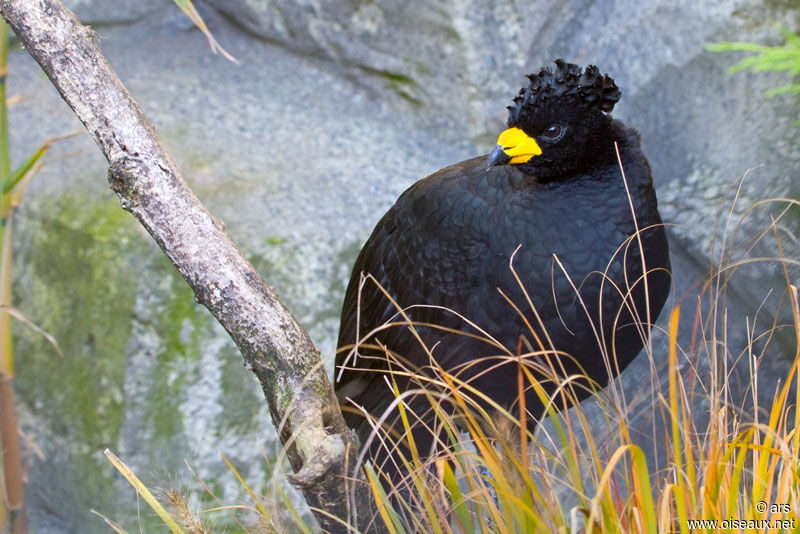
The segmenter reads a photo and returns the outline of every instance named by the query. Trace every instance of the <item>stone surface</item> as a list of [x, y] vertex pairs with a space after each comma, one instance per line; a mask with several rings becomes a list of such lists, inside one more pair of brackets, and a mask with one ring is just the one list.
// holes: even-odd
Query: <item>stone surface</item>
[[165, 11], [164, 2], [157, 0], [138, 0], [134, 2], [119, 2], [115, 0], [64, 0], [64, 5], [75, 13], [84, 24], [102, 25], [137, 22], [150, 15]]
[[[797, 11], [784, 1], [729, 0], [699, 3], [570, 0], [556, 3], [495, 2], [490, 9], [475, 0], [423, 2], [303, 0], [208, 0], [199, 6], [217, 40], [241, 62], [236, 65], [210, 53], [204, 37], [166, 3], [71, 2], [85, 20], [95, 22], [104, 53], [152, 121], [197, 194], [283, 298], [326, 356], [333, 355], [340, 303], [355, 254], [379, 217], [408, 185], [439, 168], [487, 150], [505, 121], [505, 108], [528, 73], [560, 56], [577, 63], [593, 62], [614, 76], [624, 95], [615, 114], [642, 133], [673, 244], [675, 302], [684, 302], [683, 345], [691, 344], [694, 287], [708, 276], [709, 258], [719, 261], [725, 226], [737, 235], [724, 241], [733, 259], [776, 256], [775, 235], [769, 231], [751, 251], [751, 241], [783, 207], [757, 205], [769, 197], [798, 198], [796, 126], [800, 105], [787, 97], [763, 98], [764, 90], [787, 82], [781, 75], [727, 74], [735, 55], [705, 52], [703, 43], [724, 40], [775, 41], [774, 23], [797, 28]], [[107, 532], [106, 526], [88, 510], [95, 509], [132, 531], [159, 527], [148, 511], [137, 517], [135, 494], [103, 458], [103, 448], [114, 450], [153, 488], [192, 483], [184, 459], [230, 504], [241, 491], [218, 454], [217, 446], [258, 491], [269, 492], [268, 473], [258, 442], [274, 460], [278, 445], [256, 379], [241, 366], [241, 355], [207, 312], [194, 304], [190, 290], [107, 188], [105, 161], [85, 134], [56, 144], [30, 187], [16, 220], [14, 305], [57, 338], [66, 356], [62, 361], [38, 335], [21, 325], [17, 328], [17, 391], [24, 430], [44, 455], [32, 458], [27, 499], [36, 532]], [[26, 54], [16, 50], [9, 59], [9, 92], [24, 96], [10, 109], [12, 157], [18, 163], [47, 138], [81, 127]], [[763, 300], [761, 328], [770, 321], [785, 287], [781, 266], [762, 260], [737, 269], [727, 299], [731, 354], [736, 357], [746, 345], [744, 317], [754, 317]], [[641, 357], [620, 378], [631, 404], [634, 424], [648, 435], [650, 360]], [[771, 399], [773, 383], [786, 369], [792, 339], [786, 334], [773, 340], [762, 364], [761, 396]], [[797, 206], [783, 218], [778, 230], [786, 256], [797, 258], [800, 217]], [[665, 335], [655, 335], [655, 381], [663, 362]], [[739, 178], [749, 170], [729, 221], [727, 216]], [[746, 372], [733, 385], [742, 394]], [[798, 267], [789, 265], [790, 277], [797, 283]]]
[[403, 99], [429, 110], [435, 110], [439, 120], [447, 119], [466, 127], [468, 137], [485, 134], [487, 114], [491, 117], [505, 107], [488, 109], [489, 102], [508, 99], [509, 82], [519, 79], [533, 35], [525, 25], [529, 13], [523, 16], [515, 2], [507, 0], [492, 3], [490, 8], [477, 0], [449, 0], [424, 4], [414, 2], [314, 0], [301, 2], [290, 0], [205, 0], [243, 28], [267, 41], [278, 43], [295, 52], [334, 61], [342, 74], [377, 92], [376, 97], [383, 99]]

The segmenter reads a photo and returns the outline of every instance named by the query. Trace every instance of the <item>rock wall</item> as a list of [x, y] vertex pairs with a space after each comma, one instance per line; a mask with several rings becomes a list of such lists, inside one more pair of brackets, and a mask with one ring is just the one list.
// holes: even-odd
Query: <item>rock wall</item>
[[[152, 121], [202, 201], [218, 217], [327, 355], [333, 354], [341, 298], [355, 254], [379, 217], [408, 185], [443, 166], [489, 150], [506, 117], [505, 109], [527, 74], [559, 56], [578, 63], [595, 63], [614, 76], [624, 95], [615, 114], [641, 131], [672, 240], [676, 301], [685, 302], [683, 334], [692, 332], [693, 290], [720, 256], [722, 230], [714, 231], [722, 205], [723, 225], [740, 177], [750, 169], [733, 210], [733, 229], [744, 216], [735, 238], [725, 242], [736, 258], [778, 255], [772, 231], [750, 251], [751, 238], [764, 230], [781, 206], [759, 207], [757, 202], [772, 197], [798, 198], [797, 99], [762, 97], [765, 90], [788, 81], [779, 75], [727, 74], [735, 55], [708, 53], [702, 45], [721, 40], [776, 41], [774, 23], [797, 29], [797, 9], [790, 2], [742, 0], [654, 2], [568, 0], [563, 2], [475, 1], [207, 0], [197, 5], [218, 41], [239, 60], [238, 66], [210, 53], [204, 38], [177, 9], [162, 2], [121, 3], [109, 0], [74, 0], [66, 3], [97, 30], [103, 51]], [[192, 301], [190, 290], [107, 189], [105, 162], [87, 136], [57, 143], [29, 190], [16, 222], [14, 305], [57, 338], [66, 356], [61, 361], [41, 338], [21, 325], [17, 330], [17, 388], [24, 432], [41, 448], [42, 458], [32, 458], [28, 496], [32, 521], [38, 532], [106, 532], [106, 526], [88, 511], [95, 508], [129, 529], [137, 529], [136, 496], [101, 456], [105, 447], [115, 450], [152, 486], [169, 486], [168, 478], [184, 471], [184, 458], [230, 503], [236, 499], [236, 484], [215, 450], [218, 446], [256, 487], [265, 488], [268, 475], [257, 441], [273, 456], [278, 445], [257, 385], [222, 329]], [[81, 126], [22, 50], [10, 54], [9, 93], [24, 96], [11, 109], [12, 157], [17, 163], [46, 139]], [[785, 285], [782, 268], [774, 262], [755, 262], [735, 271], [727, 301], [733, 357], [746, 345], [742, 321], [763, 303], [762, 318], [775, 310]], [[774, 380], [785, 371], [792, 340], [777, 336], [764, 360], [761, 393], [769, 398]], [[797, 259], [800, 217], [795, 206], [778, 227], [785, 256]], [[651, 365], [642, 357], [621, 376], [626, 390], [639, 388]], [[633, 419], [646, 423], [647, 403], [642, 401]], [[656, 354], [663, 354], [664, 335], [656, 335]], [[143, 513], [145, 527], [155, 520]], [[797, 284], [797, 267], [788, 267]]]

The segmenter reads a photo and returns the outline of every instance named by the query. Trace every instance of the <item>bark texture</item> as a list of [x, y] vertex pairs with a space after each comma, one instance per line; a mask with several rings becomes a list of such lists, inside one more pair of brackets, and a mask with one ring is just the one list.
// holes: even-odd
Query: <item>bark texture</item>
[[122, 206], [139, 220], [193, 289], [196, 301], [206, 306], [229, 333], [242, 352], [247, 367], [254, 372], [260, 382], [272, 416], [295, 472], [292, 479], [301, 489], [325, 531], [344, 531], [348, 530], [332, 517], [347, 518], [347, 476], [356, 448], [352, 433], [345, 425], [333, 389], [321, 363], [319, 353], [308, 336], [280, 300], [274, 288], [267, 285], [224, 232], [224, 225], [214, 219], [190, 190], [151, 125], [105, 59], [95, 41], [94, 34], [57, 0], [2, 0], [0, 10], [26, 50], [33, 56], [92, 136], [109, 162], [108, 182], [119, 198]]

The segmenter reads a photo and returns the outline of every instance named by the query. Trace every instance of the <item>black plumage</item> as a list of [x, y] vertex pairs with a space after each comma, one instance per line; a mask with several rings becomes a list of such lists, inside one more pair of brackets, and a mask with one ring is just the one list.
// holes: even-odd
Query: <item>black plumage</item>
[[[644, 345], [648, 330], [643, 324], [655, 321], [667, 297], [670, 284], [667, 239], [659, 214], [649, 165], [642, 152], [639, 134], [608, 115], [621, 95], [615, 83], [593, 66], [583, 69], [557, 59], [555, 70], [541, 69], [520, 92], [509, 109], [508, 127], [492, 153], [452, 165], [410, 186], [377, 224], [355, 263], [343, 306], [336, 364], [336, 388], [348, 422], [365, 442], [373, 428], [354, 405], [379, 418], [395, 398], [385, 377], [390, 365], [383, 347], [422, 376], [435, 377], [431, 361], [466, 381], [502, 406], [511, 407], [518, 403], [517, 362], [485, 357], [543, 348], [556, 350], [561, 375], [581, 373], [602, 386], [631, 362]], [[426, 455], [436, 435], [423, 428], [433, 424], [428, 398], [413, 394], [404, 400], [426, 423], [415, 425], [414, 436], [421, 453]], [[543, 406], [531, 390], [524, 397], [533, 419], [541, 417]], [[393, 376], [400, 392], [418, 387], [419, 381], [404, 375]], [[368, 454], [379, 464], [388, 458], [374, 438]], [[492, 336], [507, 352], [481, 338], [463, 334], [477, 334], [476, 326]], [[419, 338], [404, 324], [398, 308], [417, 324]], [[390, 428], [401, 431], [395, 411], [386, 421]], [[530, 328], [503, 296], [514, 302], [528, 320]], [[620, 171], [615, 142], [627, 180], [627, 188]], [[539, 374], [547, 391], [552, 392], [555, 386]], [[352, 352], [358, 335], [366, 345]], [[385, 293], [371, 279], [362, 283], [362, 274], [374, 277]], [[511, 255], [522, 288], [510, 268]], [[644, 283], [641, 249], [648, 274]], [[541, 319], [539, 324], [525, 293]], [[389, 461], [383, 469], [396, 472]], [[380, 327], [390, 321], [402, 324]], [[590, 393], [577, 391], [579, 398]]]

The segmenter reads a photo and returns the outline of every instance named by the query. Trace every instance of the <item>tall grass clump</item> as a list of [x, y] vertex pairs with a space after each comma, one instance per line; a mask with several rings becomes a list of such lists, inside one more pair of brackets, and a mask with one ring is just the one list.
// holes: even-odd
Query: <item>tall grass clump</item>
[[[382, 431], [376, 420], [376, 438], [395, 451], [407, 474], [402, 488], [390, 486], [378, 467], [367, 464], [368, 482], [378, 505], [374, 521], [390, 532], [620, 532], [714, 532], [722, 530], [796, 531], [798, 507], [800, 440], [798, 434], [800, 318], [797, 290], [790, 275], [800, 264], [796, 258], [782, 257], [786, 214], [798, 212], [798, 200], [780, 199], [757, 202], [735, 221], [736, 197], [729, 212], [720, 215], [709, 276], [688, 299], [675, 298], [664, 329], [653, 333], [661, 342], [647, 343], [641, 358], [649, 359], [651, 372], [626, 391], [617, 381], [598, 393], [599, 415], [590, 416], [583, 405], [574, 406], [579, 377], [560, 378], [553, 372], [549, 379], [562, 382], [556, 395], [547, 395], [540, 378], [558, 367], [552, 362], [542, 362], [543, 351], [507, 351], [508, 358], [518, 358], [519, 390], [533, 388], [546, 408], [547, 423], [531, 429], [524, 406], [512, 413], [497, 405], [440, 367], [418, 379], [418, 390], [399, 394], [393, 406], [403, 423], [405, 447], [395, 448], [396, 432]], [[786, 283], [784, 297], [772, 314], [762, 309], [739, 321], [746, 330], [744, 346], [734, 345], [729, 329], [734, 322], [728, 315], [727, 294], [737, 271], [748, 264], [770, 262], [782, 269]], [[409, 413], [411, 395], [425, 394], [447, 440], [433, 458], [418, 454], [410, 429], [419, 414]], [[768, 404], [758, 403], [764, 388], [757, 372], [763, 359], [783, 357], [774, 338], [789, 331], [794, 338], [795, 351]], [[633, 426], [631, 407], [644, 401], [649, 405], [655, 444], [652, 451], [640, 443], [641, 428]], [[770, 226], [753, 236], [742, 236], [742, 220], [775, 207]], [[751, 254], [772, 237], [779, 256], [768, 259]], [[679, 337], [680, 314], [688, 315], [691, 334]], [[399, 358], [393, 367], [401, 373], [412, 373]], [[744, 382], [733, 380], [736, 373], [745, 375]], [[765, 322], [755, 315], [775, 317]]]

